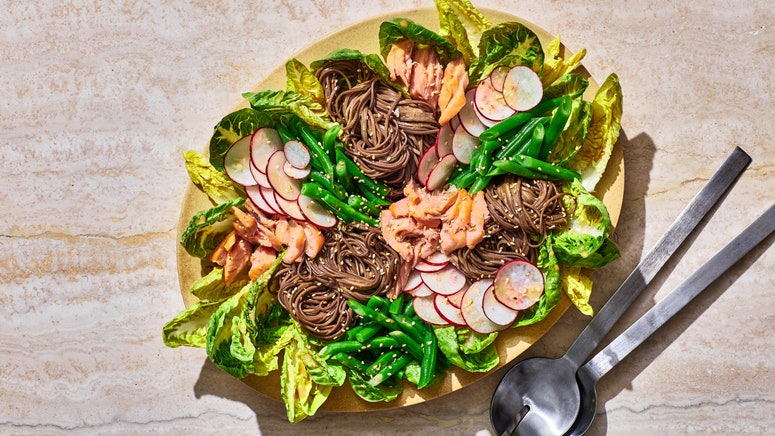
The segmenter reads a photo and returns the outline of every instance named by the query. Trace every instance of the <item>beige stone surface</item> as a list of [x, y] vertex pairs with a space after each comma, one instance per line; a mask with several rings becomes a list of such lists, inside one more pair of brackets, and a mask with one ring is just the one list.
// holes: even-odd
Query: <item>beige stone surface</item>
[[[216, 121], [241, 100], [240, 96], [301, 48], [335, 30], [382, 13], [434, 6], [431, 1], [242, 1], [178, 2], [125, 1], [0, 2], [0, 251], [0, 421], [1, 434], [406, 434], [492, 435], [488, 412], [490, 397], [505, 369], [448, 396], [407, 408], [368, 413], [321, 413], [294, 426], [287, 423], [283, 406], [260, 395], [211, 365], [201, 349], [168, 349], [161, 341], [161, 326], [183, 306], [178, 287], [175, 252], [179, 206], [188, 181], [179, 152], [204, 147]], [[615, 237], [624, 256], [597, 276], [593, 307], [599, 308], [733, 148], [740, 145], [754, 161], [690, 247], [684, 247], [616, 327], [615, 334], [658, 301], [775, 200], [774, 95], [775, 12], [770, 1], [546, 1], [521, 2], [481, 0], [476, 5], [518, 15], [561, 37], [572, 51], [587, 47], [586, 68], [599, 80], [616, 71], [625, 93], [622, 144], [626, 168], [625, 199]], [[767, 434], [775, 427], [775, 315], [775, 254], [772, 236], [612, 371], [598, 384], [598, 414], [591, 434]], [[560, 356], [589, 319], [571, 310], [526, 354]]]

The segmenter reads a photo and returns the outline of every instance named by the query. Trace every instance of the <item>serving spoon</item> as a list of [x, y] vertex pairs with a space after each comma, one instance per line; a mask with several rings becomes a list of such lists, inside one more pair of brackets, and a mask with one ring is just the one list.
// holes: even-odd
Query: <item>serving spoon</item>
[[525, 360], [512, 367], [504, 376], [494, 392], [490, 408], [491, 422], [497, 434], [544, 435], [561, 435], [572, 427], [581, 408], [581, 394], [576, 379], [576, 372], [634, 300], [651, 281], [676, 250], [751, 162], [750, 156], [737, 146], [719, 168], [617, 290], [570, 347], [564, 356], [557, 359], [543, 358], [533, 358]]

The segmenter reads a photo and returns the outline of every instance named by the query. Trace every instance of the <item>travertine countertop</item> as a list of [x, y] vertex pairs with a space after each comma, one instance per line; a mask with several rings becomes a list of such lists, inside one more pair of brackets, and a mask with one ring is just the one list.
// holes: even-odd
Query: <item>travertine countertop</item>
[[[490, 435], [488, 402], [504, 370], [451, 395], [413, 407], [372, 413], [321, 413], [294, 426], [287, 423], [283, 406], [256, 393], [210, 364], [201, 349], [167, 349], [161, 341], [162, 324], [183, 308], [176, 271], [176, 223], [187, 180], [180, 153], [184, 149], [204, 149], [216, 121], [241, 100], [240, 96], [299, 49], [337, 29], [382, 13], [433, 6], [432, 1], [333, 1], [75, 2], [3, 2], [0, 18], [0, 211], [0, 434], [110, 433], [229, 434], [435, 434]], [[599, 81], [612, 71], [619, 75], [625, 94], [622, 144], [626, 168], [625, 196], [616, 239], [624, 256], [597, 276], [593, 306], [599, 308], [733, 148], [741, 145], [754, 161], [690, 247], [683, 248], [647, 291], [623, 319], [625, 325], [650, 307], [775, 201], [774, 81], [775, 12], [770, 1], [635, 1], [525, 2], [482, 0], [476, 6], [508, 11], [559, 35], [571, 50], [587, 47], [586, 67]], [[775, 314], [775, 252], [771, 237], [600, 382], [598, 414], [591, 434], [772, 434], [775, 428]], [[528, 354], [560, 356], [589, 319], [571, 309]]]

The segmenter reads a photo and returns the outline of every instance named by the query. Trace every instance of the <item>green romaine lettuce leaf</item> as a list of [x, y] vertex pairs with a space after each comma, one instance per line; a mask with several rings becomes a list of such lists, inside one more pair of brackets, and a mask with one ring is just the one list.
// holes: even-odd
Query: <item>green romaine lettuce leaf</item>
[[236, 198], [217, 205], [212, 208], [198, 212], [191, 219], [186, 229], [181, 236], [181, 244], [190, 255], [199, 258], [204, 258], [222, 241], [225, 236], [233, 230], [234, 217], [231, 209], [235, 206], [240, 206], [245, 200], [245, 198]]
[[171, 320], [165, 324], [162, 331], [164, 344], [173, 348], [181, 346], [187, 346], [201, 348], [206, 348], [206, 334], [210, 318], [216, 311], [223, 301], [199, 301], [182, 311]]
[[354, 49], [341, 48], [332, 52], [325, 57], [321, 59], [314, 61], [310, 64], [310, 70], [314, 73], [329, 61], [348, 60], [356, 60], [360, 62], [377, 76], [383, 79], [390, 84], [390, 74], [388, 69], [378, 54], [366, 54]]
[[542, 79], [545, 88], [554, 85], [554, 82], [563, 76], [573, 71], [580, 66], [582, 60], [586, 53], [586, 49], [583, 48], [568, 59], [564, 59], [561, 52], [561, 46], [560, 37], [558, 36], [545, 47], [545, 58], [543, 70]]
[[578, 267], [563, 265], [561, 263], [561, 286], [563, 290], [580, 312], [589, 316], [593, 316], [593, 309], [589, 304], [589, 300], [591, 293], [593, 284], [591, 279], [587, 270]]
[[[470, 372], [486, 372], [495, 367], [499, 363], [499, 359], [493, 335], [482, 335], [467, 329], [450, 326], [434, 327], [434, 332], [437, 338], [439, 348], [451, 363]], [[484, 345], [487, 341], [490, 344]]]
[[575, 73], [570, 73], [562, 76], [556, 80], [550, 85], [545, 87], [543, 98], [546, 99], [550, 99], [568, 94], [573, 98], [581, 97], [587, 88], [589, 83], [589, 81], [580, 75]]
[[330, 366], [323, 360], [319, 358], [309, 345], [306, 334], [302, 332], [300, 326], [295, 323], [287, 330], [292, 332], [291, 339], [284, 349], [284, 353], [281, 380], [281, 393], [286, 406], [287, 417], [291, 423], [296, 423], [309, 416], [314, 415], [319, 408], [326, 400], [331, 391], [333, 386], [339, 386], [344, 382], [345, 376], [344, 369], [339, 366]]
[[601, 268], [620, 256], [618, 250], [613, 242], [609, 240], [612, 224], [607, 210], [603, 202], [586, 190], [580, 180], [577, 179], [563, 189], [572, 194], [575, 199], [575, 208], [568, 206], [566, 210], [573, 210], [566, 225], [552, 236], [555, 250], [560, 261], [567, 265], [588, 268]]
[[373, 386], [368, 383], [370, 378], [356, 370], [346, 369], [350, 384], [354, 392], [362, 399], [368, 402], [389, 402], [394, 400], [403, 392], [403, 387], [401, 383], [390, 383], [390, 381], [383, 382], [377, 386]]
[[322, 106], [325, 106], [325, 100], [324, 91], [322, 86], [315, 75], [303, 64], [295, 58], [292, 58], [286, 62], [286, 91], [294, 92]]
[[592, 103], [583, 100], [580, 96], [573, 100], [571, 114], [564, 129], [559, 136], [555, 145], [551, 151], [547, 159], [550, 162], [562, 167], [565, 167], [581, 148], [587, 134], [592, 117]]
[[204, 155], [195, 151], [188, 150], [181, 152], [185, 161], [185, 166], [191, 181], [205, 193], [215, 204], [219, 204], [229, 200], [245, 196], [244, 189], [240, 186], [232, 182], [224, 173], [217, 170]]
[[619, 137], [622, 113], [622, 91], [617, 74], [610, 74], [603, 83], [593, 99], [592, 106], [592, 119], [589, 127], [589, 131], [581, 148], [568, 164], [568, 168], [581, 174], [583, 184], [587, 191], [593, 192], [596, 185], [602, 176], [612, 153], [613, 147]]
[[479, 45], [479, 58], [469, 67], [469, 74], [472, 85], [478, 83], [482, 78], [486, 77], [496, 68], [500, 66], [508, 67], [522, 65], [530, 67], [540, 75], [543, 67], [544, 56], [541, 44], [536, 34], [526, 26], [516, 22], [509, 22], [496, 25], [483, 32]]
[[434, 48], [439, 57], [440, 64], [445, 65], [451, 61], [460, 58], [462, 54], [456, 47], [436, 33], [408, 19], [402, 18], [396, 18], [382, 22], [379, 29], [379, 39], [380, 53], [385, 60], [394, 44], [405, 39], [409, 39], [421, 46], [430, 46]]
[[553, 248], [553, 242], [551, 235], [547, 235], [546, 241], [540, 248], [536, 265], [543, 273], [545, 282], [544, 287], [544, 293], [536, 304], [520, 313], [514, 327], [518, 327], [537, 323], [545, 318], [556, 305], [561, 297], [561, 289], [560, 282], [561, 278], [559, 262]]
[[492, 27], [492, 23], [479, 11], [475, 8], [469, 0], [436, 0], [435, 2], [439, 17], [440, 26], [439, 35], [451, 42], [464, 55], [465, 63], [469, 65], [479, 56], [478, 45], [484, 31]]
[[320, 103], [309, 98], [309, 96], [290, 91], [279, 91], [263, 90], [265, 91], [243, 93], [242, 95], [249, 103], [252, 108], [270, 117], [276, 121], [289, 115], [296, 115], [306, 123], [311, 126], [315, 126], [325, 131], [334, 124], [329, 120], [324, 107]]
[[209, 144], [209, 154], [210, 162], [215, 169], [219, 171], [223, 171], [223, 157], [230, 146], [239, 139], [254, 132], [261, 127], [273, 126], [274, 122], [271, 118], [251, 108], [242, 108], [227, 115], [214, 127], [214, 131]]
[[190, 292], [195, 296], [201, 300], [217, 301], [225, 299], [233, 295], [241, 289], [247, 284], [247, 280], [237, 280], [227, 287], [223, 280], [223, 269], [217, 265], [206, 275], [195, 281], [190, 288]]

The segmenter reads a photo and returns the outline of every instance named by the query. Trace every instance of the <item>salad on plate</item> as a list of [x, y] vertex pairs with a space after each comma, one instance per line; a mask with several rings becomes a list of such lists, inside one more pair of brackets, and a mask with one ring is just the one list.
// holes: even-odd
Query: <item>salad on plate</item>
[[591, 273], [620, 257], [611, 236], [612, 222], [605, 204], [594, 194], [619, 135], [623, 96], [617, 76], [611, 73], [590, 97], [590, 80], [581, 67], [584, 50], [566, 58], [558, 36], [545, 45], [528, 25], [515, 21], [493, 23], [467, 0], [435, 0], [440, 25], [436, 31], [405, 17], [383, 20], [374, 36], [380, 47], [375, 54], [343, 46], [307, 64], [295, 58], [285, 62], [285, 89], [245, 92], [246, 106], [226, 115], [216, 124], [207, 152], [185, 151], [183, 155], [190, 180], [208, 200], [208, 206], [188, 217], [180, 242], [188, 257], [201, 260], [201, 273], [188, 289], [195, 299], [162, 328], [165, 345], [203, 348], [214, 364], [238, 379], [279, 374], [279, 390], [290, 422], [296, 423], [318, 411], [336, 389], [349, 389], [365, 404], [393, 402], [407, 390], [422, 392], [444, 383], [451, 372], [487, 373], [502, 363], [503, 334], [543, 322], [565, 296], [583, 313], [590, 315]]

